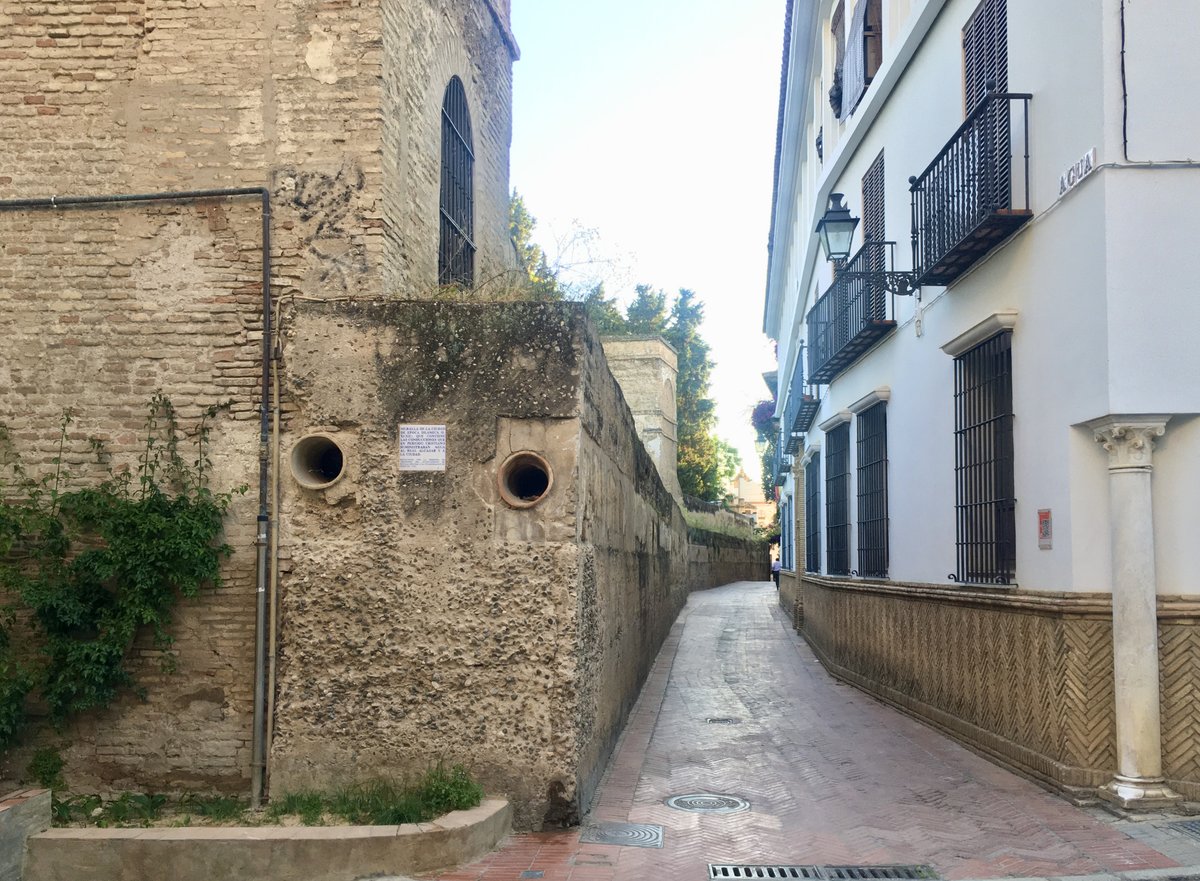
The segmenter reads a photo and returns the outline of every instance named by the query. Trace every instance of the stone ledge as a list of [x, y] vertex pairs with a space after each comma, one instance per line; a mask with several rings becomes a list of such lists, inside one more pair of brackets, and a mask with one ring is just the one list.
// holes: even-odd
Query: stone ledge
[[25, 881], [74, 881], [85, 876], [92, 881], [136, 881], [167, 877], [179, 881], [209, 881], [214, 878], [253, 877], [261, 881], [284, 881], [301, 877], [309, 881], [345, 881], [371, 875], [423, 874], [471, 861], [489, 853], [511, 829], [511, 808], [505, 799], [488, 799], [476, 808], [452, 813], [429, 823], [386, 826], [273, 827], [182, 827], [139, 829], [52, 829], [29, 838]]

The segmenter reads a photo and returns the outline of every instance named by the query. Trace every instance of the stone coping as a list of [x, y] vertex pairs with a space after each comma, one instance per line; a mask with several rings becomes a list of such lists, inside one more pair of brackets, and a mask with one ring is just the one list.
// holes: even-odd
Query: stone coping
[[91, 881], [151, 881], [145, 867], [154, 866], [154, 877], [169, 877], [178, 881], [208, 881], [215, 877], [254, 877], [258, 881], [280, 881], [302, 877], [309, 881], [345, 881], [366, 876], [426, 873], [471, 861], [489, 853], [511, 829], [511, 808], [507, 800], [495, 798], [469, 810], [453, 812], [428, 823], [383, 826], [263, 827], [170, 827], [121, 829], [55, 828], [30, 837], [25, 881], [65, 881], [79, 878], [83, 868]]

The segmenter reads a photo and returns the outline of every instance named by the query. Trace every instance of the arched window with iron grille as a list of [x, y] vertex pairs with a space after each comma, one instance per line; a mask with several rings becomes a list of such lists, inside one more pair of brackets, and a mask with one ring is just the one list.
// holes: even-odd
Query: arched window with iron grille
[[473, 235], [473, 175], [474, 159], [470, 114], [462, 81], [455, 75], [447, 85], [442, 106], [442, 145], [440, 187], [440, 223], [438, 284], [469, 287], [473, 284], [475, 247]]

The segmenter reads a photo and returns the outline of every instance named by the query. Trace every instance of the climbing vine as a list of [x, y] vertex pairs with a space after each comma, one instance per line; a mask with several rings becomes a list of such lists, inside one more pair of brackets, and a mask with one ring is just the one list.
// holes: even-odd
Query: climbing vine
[[203, 586], [220, 584], [220, 563], [232, 550], [220, 540], [223, 520], [233, 493], [214, 494], [208, 487], [209, 462], [207, 448], [212, 422], [222, 406], [209, 407], [193, 431], [194, 458], [184, 458], [177, 414], [169, 399], [160, 392], [150, 401], [137, 467], [115, 468], [102, 442], [90, 439], [99, 478], [72, 473], [65, 454], [74, 417], [69, 410], [62, 416], [57, 451], [46, 473], [35, 477], [26, 470], [8, 429], [0, 424], [0, 750], [12, 742], [27, 722], [30, 700], [41, 699], [53, 723], [60, 726], [75, 713], [109, 704], [123, 689], [137, 688], [129, 670], [128, 655], [138, 634], [148, 629], [168, 671], [174, 664], [169, 626], [178, 597], [194, 597]]

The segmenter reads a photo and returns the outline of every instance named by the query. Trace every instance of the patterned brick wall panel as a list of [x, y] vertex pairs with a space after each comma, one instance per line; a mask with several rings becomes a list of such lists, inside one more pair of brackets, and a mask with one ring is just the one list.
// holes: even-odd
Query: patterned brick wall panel
[[1200, 798], [1200, 628], [1193, 619], [1161, 620], [1159, 631], [1160, 661], [1160, 695], [1164, 769], [1169, 782], [1190, 799]]
[[1000, 594], [925, 585], [867, 585], [806, 576], [801, 586], [805, 636], [833, 672], [925, 719], [973, 745], [1040, 778], [1065, 787], [1095, 786], [1105, 781], [1115, 765], [1112, 683], [1111, 628], [1106, 598], [1094, 595]]

